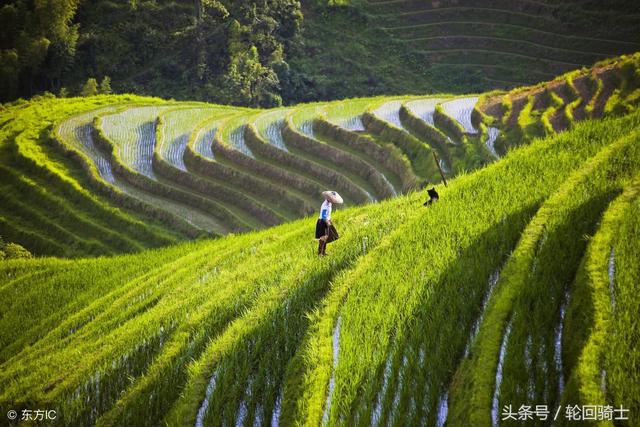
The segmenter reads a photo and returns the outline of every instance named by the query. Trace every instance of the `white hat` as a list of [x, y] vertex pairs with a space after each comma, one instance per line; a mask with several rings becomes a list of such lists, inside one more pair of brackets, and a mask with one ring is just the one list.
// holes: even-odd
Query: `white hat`
[[324, 198], [332, 203], [338, 204], [342, 204], [343, 200], [341, 196], [335, 191], [323, 191], [322, 194]]

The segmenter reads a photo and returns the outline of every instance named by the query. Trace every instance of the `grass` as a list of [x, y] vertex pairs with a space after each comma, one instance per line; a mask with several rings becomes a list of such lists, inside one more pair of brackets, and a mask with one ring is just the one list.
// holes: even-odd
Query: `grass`
[[220, 233], [245, 230], [255, 225], [254, 219], [242, 213], [237, 207], [220, 203], [209, 195], [203, 194], [190, 188], [185, 181], [173, 176], [169, 179], [155, 172], [157, 168], [163, 166], [159, 163], [153, 164], [153, 154], [155, 145], [157, 116], [161, 111], [170, 109], [172, 104], [161, 106], [142, 106], [126, 109], [118, 113], [94, 118], [94, 127], [96, 131], [96, 141], [103, 150], [110, 153], [110, 159], [117, 174], [133, 186], [162, 197], [175, 200], [187, 206], [189, 210], [208, 215], [214, 231]]
[[623, 115], [633, 110], [637, 102], [634, 88], [638, 82], [634, 77], [638, 65], [637, 54], [600, 61], [591, 69], [584, 68], [566, 73], [550, 82], [516, 88], [508, 92], [501, 97], [495, 96], [481, 98], [481, 103], [476, 108], [476, 117], [487, 126], [495, 126], [498, 118], [501, 133], [496, 143], [501, 152], [510, 147], [543, 135], [548, 135], [566, 130], [580, 120], [605, 116]]
[[162, 113], [158, 118], [163, 124], [161, 132], [162, 136], [155, 145], [154, 150], [163, 158], [170, 162], [174, 166], [186, 172], [183, 156], [192, 129], [198, 124], [204, 120], [219, 116], [227, 116], [235, 110], [212, 108], [180, 108]]
[[[189, 173], [184, 162], [184, 156], [191, 128], [201, 121], [203, 116], [210, 115], [211, 111], [189, 110], [177, 110], [175, 111], [187, 113], [177, 126], [171, 119], [172, 115], [165, 113], [158, 118], [155, 128], [155, 143], [153, 155], [153, 168], [159, 174], [170, 180], [174, 180], [198, 193], [223, 203], [238, 217], [255, 229], [265, 225], [274, 225], [283, 221], [283, 217], [254, 198], [246, 194], [243, 189], [231, 185], [223, 180], [218, 180], [210, 176]], [[176, 128], [181, 129], [182, 136], [176, 141], [173, 134]], [[222, 113], [233, 114], [233, 110]], [[172, 113], [171, 109], [168, 113]]]
[[303, 150], [293, 147], [282, 150], [273, 146], [260, 136], [254, 126], [250, 124], [248, 128], [252, 136], [252, 142], [257, 150], [261, 150], [261, 161], [287, 173], [295, 183], [297, 188], [303, 191], [305, 187], [311, 189], [310, 194], [317, 194], [321, 192], [321, 188], [334, 188], [344, 193], [348, 202], [363, 202], [369, 199], [364, 190], [353, 183], [345, 176], [336, 170], [337, 168], [327, 160], [319, 159]]
[[[392, 186], [379, 170], [359, 155], [343, 149], [341, 146], [329, 143], [326, 139], [315, 135], [314, 122], [318, 110], [310, 120], [303, 120], [294, 113], [286, 117], [283, 124], [285, 142], [290, 146], [292, 152], [300, 152], [304, 155], [310, 155], [309, 159], [333, 168], [367, 193], [367, 197], [372, 200], [378, 200], [393, 196], [394, 191]], [[300, 126], [295, 126], [296, 121]]]
[[[450, 178], [460, 172], [474, 170], [495, 160], [484, 145], [488, 126], [498, 128], [497, 150], [503, 154], [511, 147], [573, 126], [576, 121], [597, 115], [623, 115], [634, 109], [640, 98], [637, 54], [603, 61], [590, 70], [576, 70], [549, 82], [515, 89], [501, 96], [486, 94], [479, 98], [439, 96], [442, 101], [433, 106], [433, 124], [430, 114], [412, 114], [409, 107], [424, 105], [432, 96], [380, 96], [313, 103], [266, 111], [196, 103], [188, 103], [122, 96], [70, 101], [43, 99], [29, 106], [15, 105], [4, 112], [5, 165], [11, 173], [38, 168], [42, 184], [51, 172], [58, 181], [57, 206], [63, 206], [60, 197], [69, 197], [89, 211], [64, 217], [79, 220], [77, 227], [71, 220], [53, 227], [39, 209], [6, 199], [20, 218], [12, 218], [6, 207], [0, 229], [8, 238], [24, 242], [38, 253], [70, 256], [134, 251], [148, 246], [127, 237], [132, 226], [120, 221], [121, 232], [110, 227], [111, 220], [122, 217], [110, 210], [113, 204], [130, 215], [154, 218], [154, 227], [145, 234], [157, 246], [182, 238], [259, 228], [307, 215], [314, 209], [315, 194], [327, 188], [336, 188], [353, 204], [382, 199], [441, 179], [431, 151], [437, 150]], [[39, 135], [29, 124], [35, 110], [49, 121], [41, 126]], [[98, 193], [103, 205], [87, 202]], [[31, 141], [51, 139], [53, 147]], [[82, 224], [93, 232], [75, 230]], [[42, 230], [40, 237], [28, 229]], [[447, 135], [459, 143], [453, 147]], [[53, 104], [56, 111], [46, 111]]]
[[[50, 216], [44, 206], [57, 206], [56, 210], [62, 218], [65, 211], [79, 219], [78, 224], [69, 224], [70, 231], [75, 232], [79, 224], [95, 223], [94, 230], [105, 229], [111, 230], [95, 236], [100, 241], [112, 240], [109, 250], [93, 252], [95, 254], [137, 250], [141, 247], [164, 245], [182, 238], [178, 233], [164, 229], [154, 220], [144, 225], [139, 214], [127, 209], [114, 207], [109, 199], [95, 193], [84, 171], [56, 150], [49, 132], [60, 120], [87, 110], [134, 100], [143, 102], [151, 99], [126, 96], [104, 96], [88, 100], [79, 98], [62, 101], [54, 99], [37, 100], [4, 112], [12, 119], [3, 125], [0, 143], [0, 159], [6, 175], [3, 179], [5, 183], [14, 182], [19, 179], [21, 183], [5, 193], [5, 198], [21, 187], [20, 201], [29, 204], [29, 209], [35, 213], [41, 211], [40, 220], [31, 214], [21, 220], [37, 223]], [[51, 235], [47, 237], [49, 226], [43, 226], [39, 236], [45, 239], [33, 250], [40, 254], [60, 254], [61, 243], [48, 246], [57, 239]], [[77, 256], [84, 253], [67, 242], [62, 244], [63, 252], [71, 256]], [[9, 225], [1, 232], [8, 237], [19, 232]], [[11, 222], [19, 219], [18, 213], [10, 212], [6, 219]], [[114, 243], [113, 239], [120, 239], [120, 243]], [[40, 209], [38, 200], [44, 204]], [[43, 195], [43, 188], [48, 193]]]
[[[637, 408], [637, 375], [627, 373], [637, 350], [637, 231], [639, 147], [636, 62], [633, 56], [602, 64], [621, 78], [606, 80], [593, 107], [609, 113], [607, 119], [571, 122], [559, 135], [552, 123], [571, 105], [588, 105], [576, 81], [590, 72], [585, 70], [530, 88], [484, 95], [480, 106], [463, 98], [439, 97], [465, 106], [433, 104], [434, 121], [406, 111], [430, 97], [395, 96], [316, 103], [264, 111], [120, 96], [62, 100], [42, 99], [0, 110], [0, 233], [41, 255], [68, 257], [0, 261], [0, 410], [7, 412], [14, 402], [52, 402], [68, 425], [250, 425], [277, 422], [281, 425], [435, 425], [447, 418], [448, 425], [490, 425], [502, 405], [528, 402], [617, 404]], [[378, 174], [396, 174], [398, 196], [374, 203], [338, 205], [332, 217], [342, 236], [328, 247], [329, 256], [318, 258], [312, 232], [320, 191], [329, 185], [360, 189], [376, 184], [330, 157], [339, 154], [379, 169]], [[253, 229], [262, 207], [293, 221], [265, 229], [184, 243], [190, 212], [214, 219], [222, 201], [231, 225], [239, 209]], [[456, 169], [447, 186], [437, 185], [441, 201], [424, 208], [425, 194], [417, 190], [437, 173], [426, 139], [444, 136], [444, 131], [462, 134], [462, 145], [446, 145]], [[490, 163], [483, 143], [490, 125], [501, 129], [505, 157]], [[512, 114], [524, 140], [515, 142]], [[348, 129], [359, 116], [366, 130]], [[618, 108], [604, 108], [611, 93]], [[230, 193], [207, 193], [216, 184]], [[491, 102], [502, 116], [485, 113]]]
[[[576, 131], [557, 138], [559, 140], [577, 137], [584, 146], [610, 144], [582, 168], [576, 171], [541, 208], [523, 232], [517, 247], [502, 270], [494, 296], [489, 305], [469, 359], [460, 365], [453, 388], [456, 394], [452, 417], [458, 423], [474, 423], [489, 424], [491, 420], [491, 402], [495, 387], [495, 368], [504, 329], [511, 319], [525, 316], [527, 324], [519, 326], [514, 339], [520, 347], [526, 346], [526, 331], [538, 331], [530, 325], [536, 320], [541, 323], [539, 331], [548, 340], [552, 340], [557, 317], [534, 312], [530, 315], [522, 309], [529, 295], [536, 293], [541, 312], [548, 309], [557, 315], [565, 289], [566, 281], [574, 277], [580, 254], [585, 244], [580, 230], [570, 225], [575, 220], [589, 234], [589, 227], [593, 228], [617, 184], [607, 181], [607, 162], [611, 161], [612, 169], [620, 166], [615, 160], [622, 160], [630, 153], [635, 156], [635, 137], [627, 137], [623, 129], [632, 129], [637, 119], [637, 114], [621, 128], [609, 127], [605, 123], [590, 123], [576, 127]], [[520, 375], [520, 390], [529, 382], [521, 378], [534, 367], [517, 370], [523, 363], [524, 352], [515, 350], [509, 371], [505, 371], [505, 383], [513, 389], [518, 380], [513, 374]], [[570, 259], [565, 263], [558, 262], [556, 249], [564, 243]], [[559, 379], [556, 372], [547, 371], [546, 378], [537, 378], [538, 383], [534, 391], [539, 394], [540, 381]], [[545, 347], [531, 347], [543, 351], [545, 360], [553, 359], [553, 345]], [[539, 300], [544, 297], [546, 288], [550, 300]], [[502, 403], [514, 396], [507, 393]], [[589, 221], [581, 221], [580, 215], [586, 215]], [[597, 203], [595, 208], [587, 203], [592, 195], [591, 203]], [[591, 184], [600, 185], [594, 193]], [[633, 169], [618, 169], [630, 174]], [[499, 389], [499, 398], [503, 399], [503, 390]], [[550, 321], [552, 325], [551, 331], [547, 326]], [[609, 132], [616, 128], [619, 132]], [[517, 360], [521, 364], [514, 366]], [[606, 196], [598, 198], [598, 194]]]
[[581, 95], [575, 84], [575, 73], [567, 76], [567, 85], [574, 100], [566, 104], [563, 113], [565, 122], [570, 126], [576, 121], [575, 110], [581, 107], [584, 109], [584, 105], [586, 101]]
[[[438, 361], [437, 365], [420, 366], [417, 360], [408, 360], [418, 371], [409, 374], [409, 378], [426, 378], [423, 369], [435, 370], [431, 387], [443, 387], [439, 380], [449, 369], [446, 363], [454, 363], [457, 343], [459, 355], [468, 334], [459, 329], [459, 324], [471, 324], [460, 320], [454, 324], [445, 321], [452, 312], [459, 318], [470, 309], [463, 306], [477, 300], [483, 291], [474, 287], [459, 288], [459, 283], [470, 283], [461, 276], [465, 271], [482, 283], [483, 274], [472, 274], [470, 266], [475, 265], [488, 276], [510, 252], [506, 230], [489, 230], [496, 220], [505, 227], [512, 227], [513, 245], [518, 237], [527, 217], [536, 205], [533, 189], [538, 188], [544, 192], [554, 185], [542, 183], [548, 178], [553, 181], [562, 168], [554, 165], [552, 173], [541, 164], [536, 172], [528, 166], [517, 167], [514, 162], [513, 168], [520, 171], [524, 169], [530, 170], [541, 187], [522, 178], [517, 181], [527, 188], [526, 195], [514, 188], [515, 181], [501, 179], [498, 165], [487, 170], [482, 191], [492, 192], [489, 182], [495, 182], [501, 193], [499, 200], [478, 192], [480, 188], [464, 189], [465, 178], [457, 180], [440, 196], [448, 202], [414, 221], [408, 221], [391, 235], [367, 264], [355, 269], [344, 284], [352, 289], [341, 310], [342, 326], [340, 361], [336, 370], [336, 389], [330, 423], [353, 422], [359, 411], [365, 412], [380, 384], [374, 373], [383, 367], [389, 351], [393, 351], [394, 339], [399, 339], [398, 348], [406, 349], [407, 344], [402, 335], [406, 331], [412, 331], [412, 322], [419, 322], [421, 328], [415, 339], [427, 341], [426, 354]], [[314, 405], [309, 411], [296, 414], [299, 418], [313, 420], [320, 416], [322, 407]], [[302, 404], [321, 401], [313, 397], [317, 393], [324, 394], [324, 387], [308, 388], [310, 394], [299, 400]], [[491, 209], [472, 208], [474, 201], [490, 200]], [[455, 191], [460, 184], [460, 209], [453, 205], [457, 199], [450, 193]], [[499, 182], [510, 182], [513, 189], [513, 200], [507, 192], [511, 190], [502, 186]], [[488, 247], [495, 248], [494, 262], [488, 262]], [[469, 249], [469, 268], [464, 263], [465, 249]], [[308, 379], [321, 374], [319, 369], [307, 373]], [[390, 305], [391, 300], [403, 301], [402, 307]], [[470, 220], [464, 221], [464, 212], [470, 212]], [[577, 166], [573, 157], [568, 171]], [[473, 200], [465, 198], [462, 194], [473, 194]], [[431, 399], [428, 407], [435, 407], [435, 399]], [[423, 308], [425, 318], [420, 318], [418, 314]], [[462, 306], [450, 307], [457, 300]], [[482, 263], [475, 257], [482, 253]], [[493, 239], [500, 241], [504, 246], [497, 245]], [[324, 341], [331, 335], [325, 331]], [[390, 247], [397, 248], [391, 256]], [[591, 147], [591, 154], [599, 147]], [[435, 305], [430, 310], [429, 300]], [[479, 219], [480, 212], [487, 216]], [[451, 256], [456, 262], [447, 261]], [[582, 149], [590, 149], [584, 143]], [[476, 250], [475, 242], [482, 250]], [[520, 195], [526, 197], [518, 201]]]
[[338, 125], [322, 117], [316, 118], [313, 125], [316, 133], [316, 137], [326, 143], [337, 147], [360, 157], [378, 169], [395, 189], [396, 193], [407, 191], [415, 187], [419, 180], [413, 171], [409, 160], [398, 147], [391, 143], [385, 143], [372, 135], [355, 129], [365, 129], [360, 116], [355, 116]]
[[[636, 304], [631, 293], [634, 289], [634, 267], [628, 270], [636, 261], [626, 256], [636, 250], [615, 238], [616, 234], [622, 232], [632, 232], [635, 226], [632, 212], [637, 208], [638, 192], [638, 176], [626, 185], [624, 190], [610, 205], [604, 214], [599, 228], [590, 241], [575, 280], [575, 294], [567, 314], [567, 333], [577, 333], [567, 339], [568, 380], [565, 400], [581, 402], [604, 402], [610, 399], [618, 405], [637, 409], [636, 390], [637, 382], [633, 375], [622, 373], [632, 351], [625, 342], [637, 333], [634, 321], [628, 317], [629, 311]], [[581, 303], [593, 308], [591, 313], [586, 313], [577, 306]]]
[[[629, 409], [631, 413], [637, 413], [640, 407], [637, 372], [629, 372], [626, 367], [630, 359], [636, 351], [632, 343], [637, 342], [639, 327], [634, 315], [638, 310], [637, 294], [639, 281], [638, 274], [638, 259], [640, 259], [637, 246], [630, 242], [615, 238], [613, 252], [615, 259], [609, 258], [608, 266], [614, 266], [613, 293], [615, 298], [614, 317], [607, 332], [612, 336], [612, 346], [604, 349], [605, 369], [607, 373], [607, 389], [612, 401], [617, 405], [623, 405]], [[635, 181], [626, 188], [619, 202], [624, 207], [620, 207], [620, 226], [618, 233], [629, 236], [638, 235], [639, 226], [638, 221], [639, 206], [638, 199], [638, 181], [637, 176]], [[610, 216], [617, 216], [618, 212], [613, 211]]]
[[542, 125], [544, 131], [546, 135], [550, 135], [554, 133], [555, 129], [552, 122], [552, 117], [564, 104], [564, 100], [554, 91], [549, 91], [547, 95], [549, 99], [548, 107], [544, 110], [540, 118]]
[[194, 172], [234, 187], [237, 191], [250, 194], [285, 218], [291, 219], [308, 212], [310, 208], [305, 202], [305, 196], [288, 188], [281, 188], [281, 181], [270, 181], [269, 178], [256, 169], [245, 171], [245, 169], [214, 155], [213, 148], [215, 138], [218, 128], [224, 124], [225, 119], [217, 119], [206, 119], [195, 126], [188, 138], [183, 156], [185, 161]]
[[[194, 425], [199, 419], [204, 425], [265, 423], [276, 417], [282, 425], [319, 425], [324, 417], [329, 425], [378, 422], [402, 425], [434, 422], [439, 407], [447, 395], [451, 420], [481, 421], [490, 413], [495, 357], [506, 320], [535, 294], [520, 291], [517, 267], [532, 262], [531, 255], [548, 257], [546, 270], [538, 270], [543, 284], [558, 263], [556, 241], [569, 245], [574, 254], [565, 276], [572, 279], [587, 244], [581, 237], [589, 229], [571, 229], [568, 235], [554, 231], [570, 222], [575, 208], [588, 215], [591, 233], [607, 203], [625, 188], [639, 163], [634, 134], [627, 136], [639, 123], [638, 112], [623, 118], [581, 123], [563, 134], [512, 150], [504, 159], [474, 173], [461, 174], [440, 191], [441, 201], [422, 209], [423, 193], [414, 192], [378, 203], [338, 209], [332, 216], [343, 237], [329, 246], [329, 257], [317, 259], [310, 217], [264, 230], [188, 243], [133, 254], [72, 261], [51, 258], [2, 262], [0, 266], [1, 341], [0, 402], [54, 401], [66, 423], [109, 425]], [[526, 318], [514, 318], [505, 365], [504, 394], [509, 393], [509, 381], [518, 382], [518, 373], [509, 368], [521, 357]], [[465, 350], [495, 271], [503, 270], [466, 360]], [[555, 329], [558, 306], [546, 304], [534, 312], [547, 336]], [[633, 302], [623, 303], [626, 283], [634, 283], [620, 274], [616, 289], [621, 312], [633, 313]], [[635, 261], [635, 240], [618, 247], [622, 267]], [[617, 388], [635, 387], [618, 375], [611, 378]], [[539, 223], [545, 223], [549, 236], [542, 247]], [[611, 375], [622, 365], [611, 356]], [[590, 209], [582, 202], [597, 199], [597, 208]], [[589, 330], [574, 323], [576, 336]], [[555, 371], [539, 381], [557, 381]], [[625, 320], [614, 329], [626, 334]], [[328, 383], [335, 384], [328, 398]], [[486, 355], [488, 363], [475, 362]]]
[[435, 112], [435, 108], [441, 100], [440, 98], [433, 98], [422, 101], [407, 102], [400, 108], [400, 119], [405, 125], [408, 131], [431, 146], [433, 150], [437, 151], [440, 158], [448, 167], [449, 171], [444, 171], [449, 173], [454, 172], [452, 155], [454, 151], [453, 142], [444, 132], [436, 127], [434, 119]]
[[[631, 164], [636, 155], [633, 146], [637, 141], [637, 134], [611, 147], [618, 151], [611, 153], [610, 157], [600, 156], [597, 171], [572, 188], [561, 209], [557, 209], [553, 217], [546, 222], [544, 238], [539, 243], [531, 274], [525, 282], [513, 308], [512, 324], [503, 371], [506, 378], [500, 389], [500, 407], [508, 403], [519, 406], [530, 399], [531, 394], [538, 401], [551, 405], [560, 401], [560, 396], [564, 389], [563, 370], [570, 370], [561, 363], [562, 340], [573, 340], [570, 330], [561, 337], [548, 331], [558, 330], [561, 310], [571, 311], [571, 307], [566, 309], [566, 295], [571, 295], [571, 282], [574, 278], [587, 244], [585, 236], [592, 236], [595, 232], [602, 215], [611, 201], [620, 193], [634, 172], [634, 167], [621, 166], [628, 158]], [[612, 170], [621, 171], [611, 180]], [[521, 357], [529, 351], [531, 360]], [[562, 262], [558, 260], [557, 253], [563, 253]], [[587, 305], [583, 305], [575, 310], [583, 311]]]
[[373, 134], [382, 141], [393, 143], [409, 160], [416, 175], [424, 181], [431, 181], [435, 182], [439, 181], [437, 174], [437, 166], [435, 166], [432, 155], [432, 149], [426, 144], [405, 131], [391, 123], [381, 119], [374, 113], [385, 102], [379, 102], [369, 107], [362, 119], [365, 127], [369, 133]]
[[191, 237], [197, 236], [204, 229], [217, 228], [217, 223], [213, 223], [209, 217], [193, 211], [185, 213], [183, 205], [177, 204], [171, 200], [157, 196], [130, 185], [115, 175], [108, 153], [100, 149], [95, 143], [93, 123], [94, 117], [103, 113], [116, 111], [121, 105], [117, 104], [103, 109], [82, 113], [63, 120], [56, 124], [52, 133], [53, 141], [68, 155], [77, 159], [87, 173], [94, 190], [107, 195], [118, 204], [129, 207], [143, 214], [157, 218], [167, 226], [181, 231]]

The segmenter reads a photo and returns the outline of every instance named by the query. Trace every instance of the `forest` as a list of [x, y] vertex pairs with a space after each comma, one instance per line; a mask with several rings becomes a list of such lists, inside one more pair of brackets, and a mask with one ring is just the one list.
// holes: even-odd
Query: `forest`
[[117, 81], [119, 92], [153, 92], [220, 102], [257, 106], [273, 106], [282, 104], [282, 82], [292, 85], [286, 58], [299, 33], [302, 17], [300, 2], [296, 0], [247, 1], [213, 0], [183, 1], [135, 1], [17, 0], [3, 5], [0, 11], [0, 26], [4, 29], [0, 36], [0, 100], [7, 101], [20, 97], [29, 97], [44, 90], [64, 96], [80, 94], [86, 80], [91, 77], [101, 81], [106, 77]]
[[47, 92], [63, 97], [101, 93], [131, 93], [183, 100], [194, 100], [254, 107], [267, 107], [358, 96], [439, 93], [478, 93], [494, 89], [510, 89], [547, 80], [575, 68], [588, 67], [599, 60], [640, 50], [640, 4], [632, 0], [512, 2], [504, 0], [423, 2], [419, 0], [385, 1], [349, 0], [99, 0], [5, 0], [0, 10], [0, 103]]

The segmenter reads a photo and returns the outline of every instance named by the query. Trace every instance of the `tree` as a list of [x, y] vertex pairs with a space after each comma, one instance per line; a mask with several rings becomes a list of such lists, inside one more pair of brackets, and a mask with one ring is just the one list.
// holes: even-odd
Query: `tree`
[[217, 22], [221, 22], [230, 16], [228, 11], [223, 4], [216, 0], [202, 0], [201, 4], [202, 10], [202, 15], [206, 18], [213, 20]]
[[101, 94], [105, 94], [107, 95], [112, 93], [111, 82], [111, 80], [109, 76], [105, 76], [100, 84], [100, 92]]
[[[21, 95], [29, 96], [44, 90], [58, 89], [63, 74], [70, 66], [73, 60], [78, 37], [78, 25], [71, 24], [79, 3], [78, 0], [15, 0], [4, 1], [0, 7], [0, 26], [2, 30], [0, 36], [0, 80], [0, 100], [8, 100]], [[7, 69], [11, 72], [7, 81]]]
[[11, 50], [0, 50], [0, 101], [3, 101], [15, 99], [19, 94], [18, 86], [20, 69], [21, 67], [17, 51], [15, 49]]
[[83, 87], [81, 91], [81, 96], [85, 97], [97, 95], [98, 93], [98, 87], [97, 80], [94, 78], [89, 78]]
[[[19, 97], [30, 97], [47, 90], [59, 94], [64, 86], [73, 94], [93, 95], [92, 85], [86, 85], [89, 75], [97, 76], [96, 93], [110, 93], [102, 77], [107, 75], [117, 84], [116, 91], [139, 91], [169, 97], [200, 98], [204, 95], [210, 100], [257, 105], [279, 104], [280, 85], [275, 67], [285, 61], [297, 44], [302, 15], [300, 0], [249, 0], [245, 1], [223, 0], [136, 1], [26, 0], [7, 0], [0, 4], [0, 102], [10, 101]], [[229, 78], [235, 85], [229, 89], [225, 87], [229, 71], [248, 70], [249, 75]], [[253, 45], [257, 49], [258, 61], [249, 50]], [[247, 96], [241, 100], [240, 88]]]
[[262, 65], [260, 61], [257, 49], [254, 45], [247, 50], [236, 53], [232, 58], [227, 75], [227, 82], [232, 90], [231, 95], [237, 94], [241, 97], [243, 102], [255, 106], [274, 106], [278, 101], [272, 95], [276, 92], [279, 87], [279, 83], [277, 75], [269, 68]]

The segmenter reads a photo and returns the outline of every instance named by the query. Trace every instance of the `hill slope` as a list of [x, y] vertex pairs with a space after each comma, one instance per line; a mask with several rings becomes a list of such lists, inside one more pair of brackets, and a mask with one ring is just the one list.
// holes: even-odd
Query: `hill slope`
[[[640, 51], [640, 12], [636, 1], [626, 0], [607, 1], [455, 0], [424, 1], [420, 0], [296, 0], [244, 1], [216, 0], [95, 1], [57, 0], [54, 8], [23, 0], [10, 0], [0, 8], [1, 35], [0, 40], [0, 100], [4, 102], [46, 91], [79, 95], [90, 77], [101, 81], [109, 75], [113, 90], [173, 98], [257, 106], [270, 106], [349, 97], [403, 93], [418, 94], [444, 92], [466, 93], [531, 84], [611, 56]], [[92, 84], [84, 88], [92, 94]]]
[[[379, 69], [390, 68], [392, 60], [399, 65], [393, 75], [400, 76], [398, 83], [389, 78], [380, 86], [408, 85], [406, 80], [421, 76], [417, 83], [423, 90], [479, 92], [495, 88], [509, 88], [546, 80], [552, 76], [608, 57], [636, 51], [639, 47], [640, 39], [632, 28], [637, 27], [638, 5], [632, 2], [616, 2], [516, 1], [476, 1], [454, 0], [431, 1], [409, 0], [375, 1], [348, 1], [362, 11], [367, 20], [366, 37], [354, 38], [371, 47], [364, 64], [376, 67], [372, 59], [386, 58]], [[376, 76], [388, 76], [375, 68], [370, 74]], [[345, 42], [343, 49], [350, 49]], [[395, 86], [397, 90], [407, 89]]]
[[0, 234], [39, 255], [80, 256], [129, 252], [191, 238], [265, 228], [311, 214], [316, 206], [316, 195], [328, 188], [339, 190], [349, 205], [377, 202], [456, 176], [459, 172], [474, 170], [498, 159], [512, 148], [538, 137], [568, 130], [581, 120], [626, 114], [640, 102], [640, 58], [636, 55], [612, 59], [588, 69], [577, 70], [536, 86], [479, 95], [400, 96], [352, 99], [265, 110], [127, 96], [64, 99], [44, 98], [17, 104], [1, 112], [0, 163], [4, 188], [0, 213]]
[[[638, 260], [638, 197], [640, 185], [640, 114], [636, 111], [626, 117], [586, 122], [567, 132], [513, 150], [499, 162], [451, 181], [436, 205], [422, 209], [422, 194], [412, 193], [378, 203], [337, 211], [334, 220], [343, 236], [329, 247], [330, 257], [316, 258], [310, 218], [292, 222], [270, 229], [118, 257], [73, 262], [50, 258], [0, 264], [1, 337], [0, 402], [54, 402], [65, 425], [201, 425], [306, 424], [439, 424], [447, 418], [448, 425], [491, 425], [492, 409], [527, 401], [530, 392], [539, 404], [610, 404], [638, 411], [638, 378], [623, 373], [639, 333], [635, 319]], [[600, 389], [602, 371], [606, 372], [604, 389]], [[526, 392], [514, 385], [531, 384]], [[604, 335], [612, 347], [601, 346]]]

